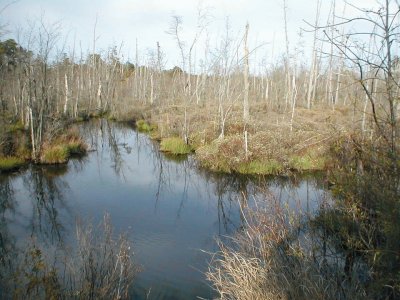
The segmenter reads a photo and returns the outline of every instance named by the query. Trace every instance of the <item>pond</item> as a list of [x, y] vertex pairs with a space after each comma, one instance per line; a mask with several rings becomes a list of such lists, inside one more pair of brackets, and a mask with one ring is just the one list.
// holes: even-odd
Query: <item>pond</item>
[[90, 220], [96, 223], [101, 221], [105, 212], [109, 213], [116, 233], [126, 232], [129, 239], [133, 242], [135, 263], [142, 268], [136, 278], [132, 293], [132, 299], [195, 299], [199, 297], [207, 299], [216, 297], [204, 274], [207, 269], [210, 253], [217, 250], [216, 238], [227, 238], [244, 226], [241, 205], [251, 205], [268, 195], [291, 207], [312, 213], [318, 206], [325, 193], [314, 177], [292, 178], [279, 177], [255, 178], [210, 173], [198, 167], [192, 157], [171, 158], [158, 151], [158, 144], [129, 126], [102, 120], [95, 120], [78, 126], [91, 150], [83, 159], [72, 159], [64, 166], [33, 166], [14, 174], [0, 175], [0, 256], [23, 247], [25, 240], [33, 239], [48, 249], [69, 245], [75, 233], [76, 219]]

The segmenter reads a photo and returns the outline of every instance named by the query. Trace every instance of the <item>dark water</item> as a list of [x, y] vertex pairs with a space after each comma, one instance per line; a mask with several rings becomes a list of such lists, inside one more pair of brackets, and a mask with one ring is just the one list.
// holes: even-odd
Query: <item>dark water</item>
[[207, 252], [216, 251], [215, 238], [233, 235], [244, 224], [240, 205], [254, 205], [254, 201], [269, 201], [264, 198], [273, 198], [288, 207], [311, 212], [317, 208], [324, 193], [318, 186], [314, 178], [291, 179], [285, 178], [262, 178], [252, 179], [234, 176], [211, 174], [196, 167], [192, 158], [176, 160], [166, 157], [158, 151], [158, 146], [145, 136], [126, 126], [101, 120], [82, 125], [80, 129], [93, 150], [84, 159], [72, 159], [66, 166], [48, 167], [33, 167], [12, 175], [0, 175], [0, 224], [1, 232], [0, 255], [17, 249], [27, 239], [34, 239], [51, 249], [72, 239], [77, 218], [99, 222], [105, 212], [109, 213], [116, 232], [127, 232], [134, 245], [135, 261], [142, 269], [136, 279], [132, 298], [138, 299], [194, 299], [198, 296], [207, 299], [215, 296], [204, 276], [210, 256]]

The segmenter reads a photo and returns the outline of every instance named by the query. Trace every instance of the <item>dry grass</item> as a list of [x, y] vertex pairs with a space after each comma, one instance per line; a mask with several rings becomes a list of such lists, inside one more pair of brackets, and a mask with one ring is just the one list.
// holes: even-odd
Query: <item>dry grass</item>
[[131, 299], [130, 290], [138, 269], [133, 261], [132, 245], [125, 235], [114, 236], [109, 215], [105, 214], [102, 223], [98, 226], [88, 223], [78, 223], [76, 229], [76, 239], [73, 249], [48, 249], [34, 240], [27, 244], [22, 253], [16, 252], [8, 264], [1, 264], [0, 269], [2, 273], [0, 285], [5, 299]]
[[77, 255], [72, 261], [70, 273], [73, 275], [71, 285], [74, 287], [72, 291], [74, 295], [79, 295], [79, 299], [129, 299], [129, 290], [133, 282], [134, 277], [138, 270], [134, 264], [132, 259], [133, 253], [131, 244], [124, 234], [115, 239], [109, 214], [105, 214], [103, 221], [98, 228], [94, 228], [91, 224], [84, 224], [78, 223], [76, 231], [78, 243], [78, 248]]
[[220, 299], [236, 299], [240, 300], [269, 299], [361, 299], [365, 294], [356, 278], [349, 278], [345, 276], [340, 260], [333, 260], [321, 256], [317, 238], [302, 230], [303, 224], [289, 212], [270, 198], [267, 203], [260, 205], [254, 210], [248, 209], [244, 211], [247, 222], [246, 227], [232, 241], [223, 243], [219, 242], [219, 252], [214, 255], [209, 270], [206, 275], [219, 295]]

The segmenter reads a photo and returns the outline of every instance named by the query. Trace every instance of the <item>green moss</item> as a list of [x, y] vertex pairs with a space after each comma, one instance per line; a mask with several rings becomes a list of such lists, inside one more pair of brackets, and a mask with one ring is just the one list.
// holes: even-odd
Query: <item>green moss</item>
[[166, 138], [162, 139], [160, 145], [160, 149], [161, 151], [176, 155], [179, 155], [191, 153], [192, 151], [191, 147], [184, 142], [181, 138], [177, 137], [169, 137], [171, 138]]
[[0, 171], [9, 171], [17, 169], [23, 166], [26, 162], [25, 160], [17, 157], [11, 157], [0, 157]]
[[257, 160], [252, 161], [248, 162], [243, 162], [239, 165], [235, 171], [242, 174], [247, 174], [268, 175], [273, 175], [281, 173], [284, 169], [282, 164], [279, 162], [273, 159], [266, 161], [265, 162]]
[[43, 152], [41, 158], [41, 162], [45, 164], [54, 164], [65, 163], [68, 161], [69, 157], [69, 151], [67, 146], [63, 145], [58, 145], [47, 148]]

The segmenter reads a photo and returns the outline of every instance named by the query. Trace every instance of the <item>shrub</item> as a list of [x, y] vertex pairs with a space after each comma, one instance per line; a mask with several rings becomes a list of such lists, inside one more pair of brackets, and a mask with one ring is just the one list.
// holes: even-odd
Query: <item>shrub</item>
[[320, 217], [317, 224], [329, 233], [328, 238], [335, 243], [336, 249], [346, 256], [346, 268], [349, 272], [357, 265], [357, 261], [361, 261], [369, 271], [368, 283], [366, 289], [370, 299], [398, 299], [400, 295], [400, 239], [400, 207], [399, 203], [400, 195], [400, 189], [399, 152], [393, 153], [393, 149], [383, 139], [368, 140], [356, 134], [340, 138], [332, 147], [333, 164], [329, 179], [332, 185], [332, 192], [337, 199], [335, 209], [328, 214]]

